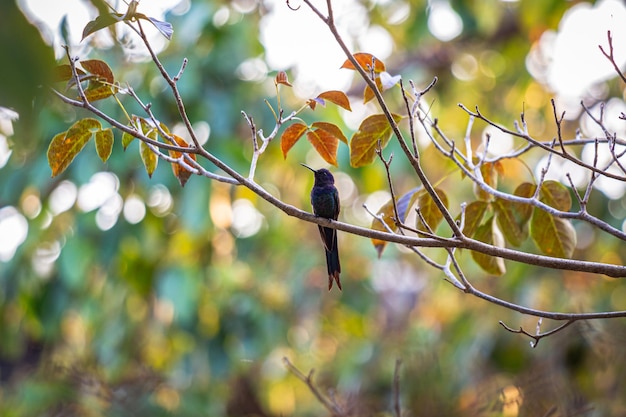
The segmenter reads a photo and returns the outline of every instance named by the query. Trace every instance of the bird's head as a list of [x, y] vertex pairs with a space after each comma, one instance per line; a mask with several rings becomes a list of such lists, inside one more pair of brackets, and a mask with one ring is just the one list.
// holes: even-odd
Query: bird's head
[[330, 185], [334, 184], [334, 178], [332, 174], [329, 170], [323, 168], [316, 170], [304, 164], [300, 164], [307, 168], [312, 171], [313, 171], [315, 179], [315, 185], [317, 186]]

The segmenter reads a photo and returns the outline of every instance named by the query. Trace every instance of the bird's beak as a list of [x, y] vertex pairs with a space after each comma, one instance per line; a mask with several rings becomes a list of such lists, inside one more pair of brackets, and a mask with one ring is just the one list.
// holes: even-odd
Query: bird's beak
[[315, 173], [316, 172], [318, 171], [305, 164], [301, 163], [300, 165], [301, 165], [307, 168]]

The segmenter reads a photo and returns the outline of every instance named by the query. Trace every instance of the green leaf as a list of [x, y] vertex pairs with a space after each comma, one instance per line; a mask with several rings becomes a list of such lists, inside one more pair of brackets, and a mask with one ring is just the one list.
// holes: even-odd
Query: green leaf
[[[418, 201], [418, 206], [423, 217], [429, 227], [433, 231], [437, 228], [439, 224], [443, 219], [443, 215], [435, 203], [431, 195], [425, 191], [420, 194]], [[445, 207], [448, 207], [448, 200], [447, 196], [443, 190], [436, 188], [435, 191], [436, 193], [442, 201]], [[418, 216], [416, 223], [416, 229], [423, 231], [429, 231]]]
[[[474, 236], [475, 239], [488, 244], [498, 247], [504, 247], [504, 239], [501, 232], [498, 228], [492, 215], [484, 224], [479, 226]], [[485, 254], [478, 252], [472, 251], [472, 257], [477, 264], [485, 271], [491, 274], [499, 276], [503, 275], [506, 271], [504, 260], [501, 258]]]
[[126, 132], [125, 131], [122, 135], [122, 142], [123, 148], [125, 151], [130, 144], [135, 138], [134, 136]]
[[498, 225], [506, 240], [514, 246], [519, 246], [528, 238], [528, 230], [525, 226], [526, 222], [518, 217], [514, 208], [514, 204], [509, 201], [496, 198], [493, 204], [494, 209], [496, 213], [496, 218]]
[[102, 14], [95, 18], [97, 19], [91, 21], [87, 23], [83, 30], [81, 42], [88, 36], [100, 30], [108, 27], [117, 23], [121, 21], [124, 15], [117, 13], [110, 13], [108, 14]]
[[464, 226], [463, 231], [464, 235], [470, 237], [474, 237], [476, 231], [481, 223], [483, 218], [486, 213], [489, 206], [488, 202], [482, 201], [476, 201], [467, 205], [465, 212]]
[[99, 80], [110, 84], [114, 84], [114, 76], [112, 71], [110, 67], [104, 61], [98, 60], [86, 60], [84, 61], [80, 61], [80, 65], [89, 73], [98, 76]]
[[322, 158], [331, 165], [337, 166], [337, 162], [336, 158], [339, 140], [332, 134], [323, 129], [315, 129], [315, 130], [307, 132], [307, 138]]
[[140, 144], [140, 153], [141, 159], [150, 178], [158, 165], [158, 156], [150, 148], [145, 142], [141, 141]]
[[[377, 114], [368, 117], [362, 122], [358, 130], [352, 137], [350, 141], [350, 163], [352, 167], [361, 167], [372, 163], [376, 156], [375, 152], [380, 141], [381, 148], [385, 148], [392, 134], [392, 128], [384, 114]], [[391, 114], [396, 123], [402, 119], [402, 116], [395, 114]]]
[[86, 118], [78, 121], [66, 132], [58, 134], [52, 139], [47, 152], [48, 162], [51, 169], [53, 177], [63, 172], [84, 147], [91, 137], [93, 130], [101, 130], [101, 125], [98, 120], [91, 118]]
[[541, 186], [539, 200], [554, 208], [561, 211], [569, 211], [572, 205], [571, 196], [568, 188], [559, 182], [549, 180], [551, 181], [545, 181]]
[[111, 155], [114, 141], [114, 137], [111, 127], [106, 129], [97, 131], [95, 134], [95, 144], [97, 153], [100, 158], [105, 163]]
[[[521, 225], [526, 224], [529, 220], [532, 214], [533, 206], [527, 204], [512, 202], [512, 208]], [[536, 189], [536, 185], [529, 183], [522, 183], [514, 190], [514, 195], [521, 197], [530, 198], [535, 194]]]
[[575, 230], [569, 220], [558, 218], [543, 210], [535, 208], [532, 213], [530, 234], [533, 240], [539, 249], [546, 255], [563, 258], [570, 258], [573, 254], [576, 244], [576, 235]]

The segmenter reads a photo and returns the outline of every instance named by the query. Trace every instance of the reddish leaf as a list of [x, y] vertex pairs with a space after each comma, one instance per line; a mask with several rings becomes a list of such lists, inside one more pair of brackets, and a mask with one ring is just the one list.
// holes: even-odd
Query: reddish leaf
[[322, 158], [330, 164], [337, 166], [337, 162], [336, 158], [339, 139], [337, 137], [323, 129], [315, 129], [315, 130], [307, 132], [307, 138]]
[[[378, 114], [367, 117], [361, 124], [358, 131], [352, 137], [350, 141], [350, 163], [352, 167], [359, 167], [367, 165], [373, 162], [376, 156], [375, 151], [379, 142], [382, 148], [386, 146], [391, 136], [392, 132], [391, 126], [384, 114]], [[392, 114], [393, 119], [398, 122], [402, 119], [402, 115]]]
[[[172, 169], [174, 174], [179, 181], [180, 184], [183, 188], [191, 175], [191, 172], [186, 169], [181, 165], [177, 163], [172, 163]], [[191, 147], [181, 137], [176, 135], [172, 135], [175, 143], [181, 147]], [[174, 150], [169, 150], [170, 157], [177, 158], [181, 157], [182, 153]], [[196, 154], [188, 154], [192, 160], [196, 161]]]
[[300, 138], [308, 128], [307, 126], [301, 123], [296, 122], [285, 129], [285, 130], [281, 136], [281, 147], [283, 155], [286, 160], [287, 153]]
[[92, 136], [92, 129], [101, 130], [101, 125], [98, 120], [91, 118], [86, 118], [78, 121], [67, 131], [56, 135], [52, 140], [49, 146], [47, 154], [49, 165], [52, 171], [53, 177], [64, 171], [83, 148]]
[[[371, 54], [367, 53], [355, 53], [353, 56], [357, 62], [365, 71], [369, 72], [372, 67], [375, 73], [379, 73], [385, 71], [385, 64], [379, 60]], [[341, 68], [350, 69], [355, 69], [355, 68], [351, 61], [347, 59], [342, 65]]]
[[80, 64], [86, 71], [99, 77], [100, 81], [111, 84], [115, 83], [114, 82], [114, 77], [113, 73], [108, 65], [104, 61], [98, 60], [88, 60], [84, 61], [81, 61]]
[[338, 139], [347, 144], [348, 143], [347, 139], [343, 134], [340, 128], [334, 124], [325, 122], [313, 122], [312, 127], [321, 129], [334, 136]]
[[316, 100], [322, 100], [320, 104], [324, 105], [324, 101], [329, 101], [351, 112], [351, 108], [349, 100], [346, 94], [341, 91], [332, 90], [328, 91], [322, 93], [317, 96]]
[[276, 76], [275, 79], [275, 83], [276, 85], [281, 84], [291, 87], [293, 85], [289, 83], [287, 73], [284, 71], [279, 71]]
[[111, 155], [114, 141], [114, 136], [110, 127], [106, 129], [97, 131], [95, 134], [95, 144], [97, 153], [100, 158], [105, 163]]

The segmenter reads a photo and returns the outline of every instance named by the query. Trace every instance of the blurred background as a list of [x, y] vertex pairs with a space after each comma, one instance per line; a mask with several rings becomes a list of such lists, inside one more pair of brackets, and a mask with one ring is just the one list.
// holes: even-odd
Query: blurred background
[[[104, 165], [90, 144], [64, 173], [52, 179], [45, 154], [51, 138], [87, 113], [62, 105], [45, 89], [56, 63], [66, 63], [62, 45], [69, 45], [72, 56], [107, 61], [119, 82], [131, 85], [164, 123], [182, 135], [182, 126], [170, 91], [135, 36], [121, 24], [81, 40], [82, 27], [97, 16], [101, 1], [8, 0], [0, 5], [0, 164], [0, 414], [4, 416], [276, 416], [328, 414], [304, 383], [292, 376], [281, 359], [285, 357], [304, 373], [315, 368], [315, 384], [356, 415], [392, 415], [394, 365], [400, 359], [400, 402], [407, 416], [521, 416], [618, 415], [626, 413], [623, 344], [626, 339], [624, 319], [576, 324], [531, 348], [526, 337], [506, 332], [497, 321], [534, 332], [538, 321], [464, 295], [409, 251], [389, 244], [380, 259], [368, 239], [339, 233], [343, 291], [327, 291], [326, 267], [316, 226], [289, 217], [244, 189], [193, 176], [183, 189], [164, 162], [148, 179], [135, 142], [123, 153], [118, 131], [112, 157]], [[564, 137], [604, 135], [581, 110], [581, 100], [598, 115], [603, 101], [606, 125], [624, 138], [624, 86], [598, 48], [612, 31], [618, 65], [626, 61], [626, 9], [622, 1], [336, 0], [336, 22], [352, 50], [372, 53], [386, 64], [388, 72], [424, 87], [437, 75], [438, 86], [424, 98], [449, 138], [463, 140], [469, 117], [457, 105], [476, 106], [491, 119], [511, 128], [523, 110], [530, 134], [547, 142], [557, 134], [550, 98], [565, 115]], [[351, 71], [339, 69], [345, 58], [317, 17], [302, 2], [270, 0], [142, 0], [138, 11], [174, 25], [171, 42], [149, 27], [152, 42], [169, 74], [177, 73], [185, 56], [190, 61], [178, 84], [193, 126], [208, 150], [242, 173], [247, 173], [253, 152], [242, 110], [253, 117], [258, 127], [271, 132], [274, 118], [263, 100], [276, 104], [275, 72], [286, 70], [294, 87], [281, 89], [281, 100], [288, 113], [325, 90], [341, 89], [351, 94], [352, 113], [331, 105], [302, 113], [304, 121], [331, 120], [350, 137], [364, 117], [377, 111], [376, 104], [362, 102], [363, 85]], [[496, 278], [481, 271], [466, 252], [457, 255], [472, 283], [493, 295], [534, 308], [568, 312], [626, 310], [626, 287], [618, 280], [581, 273], [553, 271], [507, 262], [507, 274]], [[308, 210], [312, 173], [298, 165], [324, 166], [309, 144], [301, 140], [284, 159], [276, 141], [261, 158], [255, 180], [289, 204]], [[365, 226], [372, 222], [362, 204], [375, 211], [390, 198], [382, 164], [351, 169], [347, 147], [340, 143], [338, 168], [333, 168], [343, 205], [340, 220]], [[459, 204], [474, 199], [472, 185], [419, 134], [423, 165], [430, 178], [448, 193], [452, 214], [459, 214]], [[578, 236], [575, 258], [622, 264], [626, 253], [622, 243], [584, 224], [574, 223]], [[626, 208], [624, 183], [599, 180], [588, 211], [623, 230]], [[507, 163], [499, 187], [510, 191], [545, 166], [545, 155], [533, 150], [520, 162]], [[419, 185], [393, 139], [385, 154], [393, 153], [394, 188], [401, 194]], [[522, 142], [478, 122], [471, 133], [477, 148], [488, 132], [497, 152], [508, 152]], [[574, 168], [553, 160], [548, 177], [563, 181]], [[398, 87], [384, 93], [395, 112], [405, 109]], [[110, 98], [97, 106], [123, 120], [121, 108]], [[141, 112], [128, 96], [119, 97], [129, 114]], [[430, 249], [427, 254], [442, 262], [446, 253]], [[593, 148], [573, 150], [592, 159]], [[559, 325], [544, 320], [542, 331]], [[123, 14], [124, 2], [110, 1]], [[537, 251], [529, 241], [521, 249]], [[585, 188], [584, 175], [576, 185]]]

